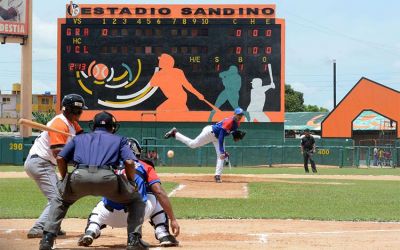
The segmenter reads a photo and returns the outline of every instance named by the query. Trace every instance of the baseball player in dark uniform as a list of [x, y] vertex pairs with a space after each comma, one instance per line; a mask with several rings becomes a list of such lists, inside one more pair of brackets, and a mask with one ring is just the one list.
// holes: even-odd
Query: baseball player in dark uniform
[[317, 173], [316, 165], [315, 162], [312, 157], [315, 151], [315, 141], [313, 137], [310, 133], [310, 129], [305, 129], [304, 131], [305, 135], [304, 136], [301, 140], [301, 152], [303, 156], [304, 160], [304, 168], [306, 173], [309, 173], [308, 165], [308, 161], [310, 161], [313, 173]]
[[217, 158], [216, 169], [214, 178], [217, 183], [222, 183], [221, 176], [224, 165], [224, 160], [230, 156], [225, 150], [224, 145], [224, 138], [229, 135], [232, 134], [235, 142], [240, 140], [244, 138], [245, 132], [243, 131], [239, 131], [238, 128], [244, 113], [243, 109], [239, 108], [235, 108], [233, 116], [226, 118], [219, 122], [213, 125], [209, 125], [203, 128], [202, 132], [194, 139], [191, 139], [182, 134], [183, 133], [178, 132], [176, 128], [173, 128], [165, 134], [164, 138], [169, 138], [173, 137], [177, 140], [185, 144], [191, 148], [195, 148], [200, 147], [207, 144], [211, 142], [213, 143], [217, 154]]
[[[127, 249], [131, 250], [144, 249], [148, 249], [148, 245], [141, 240], [141, 234], [145, 205], [139, 193], [134, 182], [136, 157], [131, 150], [125, 138], [114, 134], [117, 130], [119, 125], [111, 114], [104, 111], [95, 115], [92, 126], [93, 133], [82, 134], [75, 136], [63, 149], [57, 156], [57, 164], [62, 180], [57, 183], [59, 194], [56, 198], [51, 201], [51, 205], [48, 220], [45, 225], [43, 238], [40, 242], [39, 250], [48, 250], [52, 249], [56, 235], [60, 227], [62, 221], [71, 205], [82, 197], [90, 195], [107, 197], [109, 199], [124, 205], [128, 213], [127, 224], [128, 238]], [[119, 166], [121, 160], [125, 166], [126, 175], [115, 175], [114, 168]], [[71, 173], [67, 173], [67, 163], [72, 160], [75, 164], [75, 168]]]
[[[179, 243], [174, 236], [178, 236], [179, 232], [179, 225], [173, 212], [172, 206], [165, 191], [161, 186], [161, 182], [154, 168], [153, 163], [149, 160], [144, 159], [134, 163], [136, 169], [135, 182], [143, 200], [146, 204], [144, 216], [145, 220], [150, 220], [150, 224], [154, 227], [156, 240], [159, 240], [161, 246], [167, 247], [178, 246]], [[101, 230], [107, 226], [114, 228], [121, 228], [127, 226], [127, 213], [123, 205], [114, 202], [104, 197], [103, 197], [90, 214], [88, 220], [88, 224], [85, 230], [85, 234], [78, 241], [78, 246], [90, 246], [95, 238], [96, 240], [101, 234]], [[131, 149], [138, 159], [140, 158], [142, 149], [137, 140], [133, 138], [128, 138], [128, 143]], [[171, 222], [172, 231], [174, 235], [171, 235], [169, 231], [169, 219]], [[124, 169], [116, 171], [117, 174], [125, 174], [125, 170]]]

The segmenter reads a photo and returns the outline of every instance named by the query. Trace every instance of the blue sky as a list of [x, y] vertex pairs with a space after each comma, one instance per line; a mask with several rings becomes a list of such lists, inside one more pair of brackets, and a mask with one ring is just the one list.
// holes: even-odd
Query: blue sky
[[[304, 93], [305, 103], [321, 106], [331, 109], [333, 105], [332, 75], [332, 60], [337, 59], [337, 101], [338, 103], [363, 75], [364, 76], [400, 91], [400, 34], [399, 30], [400, 18], [397, 12], [400, 8], [400, 1], [388, 0], [381, 3], [371, 3], [359, 0], [352, 1], [344, 0], [330, 0], [274, 1], [276, 2], [235, 0], [225, 1], [205, 1], [191, 0], [195, 3], [204, 4], [210, 3], [257, 4], [276, 3], [277, 17], [286, 19], [286, 83], [291, 84], [295, 89]], [[33, 0], [33, 93], [42, 93], [46, 91], [56, 92], [56, 70], [57, 18], [65, 16], [65, 4], [70, 1], [55, 1]], [[11, 89], [12, 83], [20, 81], [20, 46], [15, 44], [0, 45], [0, 87], [2, 91]], [[188, 1], [109, 1], [95, 1], [74, 1], [78, 3], [131, 3], [186, 4]]]

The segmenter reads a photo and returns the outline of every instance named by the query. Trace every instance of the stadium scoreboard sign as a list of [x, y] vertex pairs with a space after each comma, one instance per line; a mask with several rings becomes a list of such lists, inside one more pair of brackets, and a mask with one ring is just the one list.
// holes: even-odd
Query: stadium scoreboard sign
[[269, 5], [80, 5], [72, 3], [66, 7], [66, 17], [58, 20], [58, 104], [64, 95], [72, 93], [82, 94], [90, 110], [83, 113], [83, 120], [90, 120], [98, 110], [110, 110], [120, 121], [143, 121], [148, 119], [145, 114], [153, 114], [156, 121], [206, 121], [217, 120], [232, 113], [233, 109], [239, 106], [246, 110], [247, 121], [268, 122], [284, 122], [284, 38], [285, 31], [284, 20], [275, 18], [275, 5]]

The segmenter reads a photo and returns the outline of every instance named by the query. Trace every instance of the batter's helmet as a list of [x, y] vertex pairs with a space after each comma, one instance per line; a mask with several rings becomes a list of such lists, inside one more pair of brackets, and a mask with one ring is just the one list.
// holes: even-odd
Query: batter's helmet
[[84, 99], [81, 95], [75, 94], [69, 94], [65, 96], [64, 97], [62, 101], [62, 110], [68, 113], [77, 114], [78, 114], [82, 113], [82, 109], [87, 109], [86, 105], [85, 107], [85, 103]]
[[96, 128], [103, 127], [112, 132], [113, 133], [117, 132], [117, 131], [119, 128], [120, 124], [118, 124], [116, 119], [115, 118], [111, 113], [105, 111], [99, 112], [101, 113], [96, 114], [92, 122], [89, 123], [89, 127], [94, 131]]
[[134, 138], [128, 138], [128, 140], [127, 138], [128, 144], [133, 152], [137, 158], [141, 158], [140, 157], [142, 151], [142, 148], [138, 141]]

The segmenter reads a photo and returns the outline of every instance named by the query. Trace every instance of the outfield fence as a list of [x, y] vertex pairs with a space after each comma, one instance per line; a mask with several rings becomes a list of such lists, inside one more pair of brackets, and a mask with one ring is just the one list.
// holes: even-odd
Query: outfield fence
[[[372, 146], [351, 146], [352, 140], [335, 141], [331, 140], [317, 139], [316, 142], [317, 147], [314, 155], [314, 159], [318, 165], [327, 165], [343, 167], [398, 167], [400, 162], [400, 142], [396, 141], [394, 145]], [[298, 139], [285, 140], [281, 143], [273, 142], [274, 145], [262, 145], [260, 141], [252, 141], [248, 139], [245, 143], [237, 143], [227, 142], [226, 149], [230, 155], [230, 162], [232, 166], [268, 166], [287, 165], [291, 164], [302, 165], [303, 161]], [[157, 165], [176, 166], [215, 166], [216, 158], [215, 147], [211, 144], [195, 149], [191, 149], [180, 143], [173, 140], [153, 139], [147, 140], [142, 140], [145, 155], [155, 160]], [[30, 138], [10, 137], [0, 137], [0, 164], [22, 165], [27, 155], [35, 137]], [[168, 158], [167, 155], [168, 150], [173, 150], [176, 155], [172, 158]]]
[[[400, 147], [380, 147], [383, 151], [390, 152], [381, 158], [375, 159], [374, 154], [374, 147], [357, 146], [353, 147], [343, 146], [326, 146], [322, 147], [317, 147], [313, 157], [317, 165], [328, 165], [342, 167], [398, 167], [399, 163], [399, 159]], [[262, 166], [287, 165], [292, 164], [303, 165], [303, 157], [299, 146], [285, 145], [259, 145], [257, 146], [226, 146], [226, 150], [230, 155], [230, 162], [232, 166]], [[154, 159], [157, 165], [176, 166], [186, 166], [190, 165], [197, 166], [215, 166], [216, 158], [215, 147], [209, 145], [196, 149], [191, 149], [185, 146], [175, 145], [146, 145], [144, 154], [148, 157]], [[168, 158], [167, 154], [168, 150], [174, 150], [174, 158]]]

